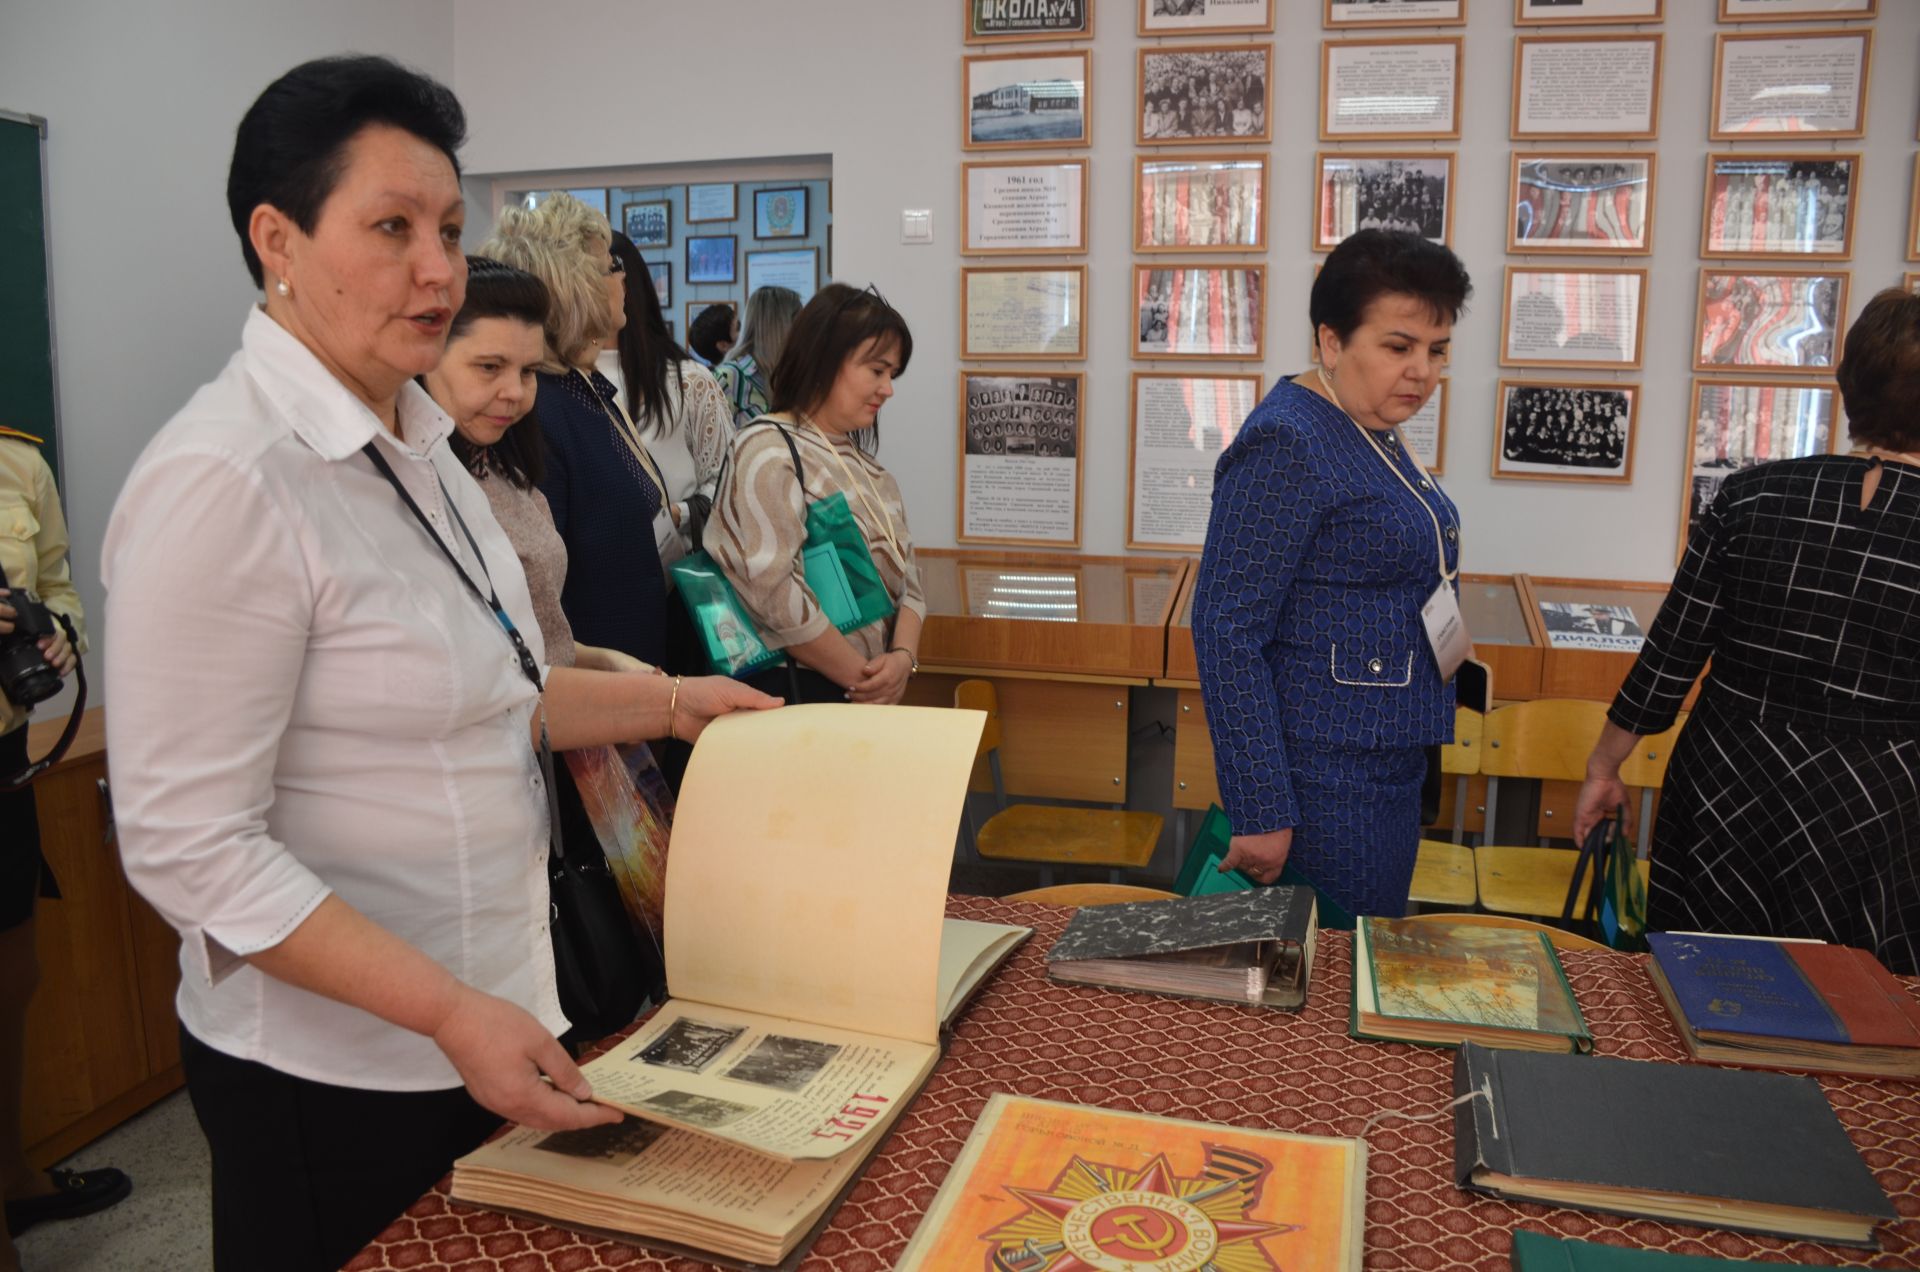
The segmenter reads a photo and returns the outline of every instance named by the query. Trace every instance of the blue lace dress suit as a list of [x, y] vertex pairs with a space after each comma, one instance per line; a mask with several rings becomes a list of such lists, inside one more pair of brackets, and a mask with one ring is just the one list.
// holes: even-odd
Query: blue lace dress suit
[[1419, 612], [1440, 582], [1437, 516], [1449, 572], [1458, 568], [1459, 518], [1453, 504], [1406, 455], [1396, 431], [1376, 435], [1378, 448], [1339, 407], [1283, 379], [1253, 412], [1217, 464], [1211, 515], [1195, 591], [1193, 631], [1219, 786], [1236, 834], [1294, 829], [1289, 862], [1333, 900], [1355, 914], [1396, 917], [1404, 913], [1419, 837], [1419, 799], [1427, 746], [1452, 738], [1455, 687], [1441, 678]]

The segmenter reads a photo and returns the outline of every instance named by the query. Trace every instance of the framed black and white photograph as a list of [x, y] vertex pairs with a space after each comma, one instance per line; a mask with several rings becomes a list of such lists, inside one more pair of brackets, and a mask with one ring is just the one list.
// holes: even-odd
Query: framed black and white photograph
[[1141, 265], [1135, 267], [1136, 332], [1133, 355], [1136, 359], [1219, 359], [1257, 361], [1264, 357], [1266, 279], [1265, 266]]
[[1510, 132], [1512, 139], [1582, 139], [1653, 140], [1658, 133], [1663, 35], [1639, 34], [1523, 36], [1515, 37]]
[[1702, 269], [1700, 281], [1694, 364], [1695, 371], [1832, 371], [1838, 360], [1847, 298], [1847, 273], [1779, 270], [1764, 273], [1730, 269]]
[[1088, 100], [1090, 76], [1090, 51], [1051, 53], [1021, 53], [968, 56], [963, 59], [964, 119], [963, 150], [1049, 147], [1082, 147], [1090, 144]]
[[1086, 266], [1006, 266], [987, 268], [962, 267], [961, 358], [970, 359], [1078, 361], [1086, 357], [1084, 318], [1087, 272]]
[[1084, 374], [1057, 370], [961, 371], [957, 541], [967, 543], [1076, 547], [1080, 544]]
[[1825, 138], [1864, 138], [1873, 31], [1866, 27], [1793, 32], [1720, 32], [1717, 36], [1709, 137], [1717, 141], [1788, 137], [1791, 145]]
[[688, 224], [694, 224], [731, 221], [737, 218], [737, 187], [730, 183], [689, 184], [686, 188], [686, 200], [685, 219]]
[[1492, 476], [1501, 478], [1625, 484], [1631, 482], [1639, 386], [1612, 382], [1542, 382], [1501, 379], [1498, 391], [1498, 416]]
[[1775, 460], [1830, 453], [1835, 446], [1838, 394], [1833, 383], [1804, 380], [1742, 381], [1695, 379], [1687, 448], [1687, 477], [1683, 485], [1680, 539], [1681, 549], [1724, 479], [1739, 470]]
[[1460, 135], [1461, 36], [1419, 38], [1322, 40], [1319, 138], [1324, 141], [1457, 139]]
[[1442, 152], [1403, 152], [1395, 153], [1321, 152], [1317, 157], [1316, 205], [1312, 246], [1315, 251], [1329, 251], [1358, 230], [1375, 228], [1416, 233], [1436, 243], [1451, 243], [1454, 154]]
[[1219, 457], [1260, 400], [1262, 387], [1259, 375], [1191, 372], [1135, 372], [1132, 377], [1132, 425], [1129, 467], [1128, 549], [1200, 548], [1204, 541], [1211, 504], [1213, 476]]
[[1723, 152], [1708, 155], [1700, 255], [1707, 257], [1774, 259], [1820, 257], [1851, 258], [1855, 202], [1862, 156], [1832, 152], [1778, 153]]
[[796, 186], [753, 191], [754, 224], [753, 235], [756, 240], [807, 237], [809, 223], [808, 192], [805, 187]]
[[1877, 15], [1879, 0], [1719, 0], [1719, 19], [1728, 22], [1774, 22], [1869, 18]]
[[1408, 26], [1464, 25], [1466, 21], [1466, 0], [1323, 0], [1323, 26], [1327, 28], [1368, 28], [1375, 29]]
[[1504, 324], [1500, 363], [1507, 366], [1567, 366], [1614, 369], [1639, 369], [1642, 360], [1647, 270], [1636, 268], [1547, 268], [1507, 266], [1505, 273], [1503, 305]]
[[1665, 0], [1514, 0], [1514, 21], [1516, 25], [1549, 25], [1570, 24], [1597, 25], [1613, 23], [1653, 23], [1663, 20]]
[[1262, 154], [1219, 155], [1215, 156], [1137, 156], [1134, 213], [1136, 251], [1146, 253], [1177, 251], [1255, 251], [1265, 247], [1267, 158]]
[[1148, 145], [1262, 142], [1271, 139], [1270, 96], [1272, 44], [1146, 47], [1138, 50], [1137, 142]]
[[1157, 36], [1191, 34], [1207, 35], [1267, 33], [1274, 30], [1274, 0], [1135, 0], [1138, 8], [1137, 33], [1142, 36]]
[[664, 310], [672, 304], [672, 265], [670, 261], [647, 262], [649, 274], [660, 304]]
[[1509, 229], [1508, 252], [1633, 255], [1650, 254], [1656, 156], [1645, 152], [1513, 153], [1510, 185], [1513, 216]]
[[1004, 0], [962, 0], [966, 10], [965, 43], [982, 44], [1090, 38], [1093, 34], [1091, 0], [1049, 0], [1045, 4], [1008, 3]]
[[798, 292], [803, 305], [819, 287], [819, 249], [815, 248], [746, 251], [746, 292], [748, 296], [767, 286], [778, 286]]
[[671, 242], [671, 223], [670, 204], [665, 201], [627, 203], [622, 210], [622, 230], [638, 249], [666, 248]]
[[1088, 162], [1085, 158], [1053, 160], [1009, 159], [963, 163], [962, 252], [970, 254], [1016, 255], [1025, 254], [1078, 254], [1087, 251], [1088, 210], [1085, 196]]
[[686, 240], [686, 281], [690, 284], [730, 284], [736, 281], [737, 235], [701, 236], [689, 235]]

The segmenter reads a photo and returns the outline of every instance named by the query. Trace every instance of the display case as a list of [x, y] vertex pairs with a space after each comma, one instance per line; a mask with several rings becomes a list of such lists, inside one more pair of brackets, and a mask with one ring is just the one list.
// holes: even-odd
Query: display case
[[1492, 696], [1498, 701], [1528, 700], [1541, 695], [1542, 649], [1535, 636], [1518, 576], [1463, 573], [1458, 580], [1461, 610], [1478, 659], [1492, 670]]
[[1611, 701], [1636, 657], [1670, 587], [1665, 583], [1520, 576], [1527, 620], [1541, 655], [1538, 697]]

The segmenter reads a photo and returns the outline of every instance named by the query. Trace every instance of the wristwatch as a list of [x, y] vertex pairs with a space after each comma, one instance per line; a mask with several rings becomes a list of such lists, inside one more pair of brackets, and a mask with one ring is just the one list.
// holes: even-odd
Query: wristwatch
[[910, 674], [917, 674], [920, 669], [914, 651], [902, 646], [889, 647], [888, 652], [908, 652], [910, 664]]

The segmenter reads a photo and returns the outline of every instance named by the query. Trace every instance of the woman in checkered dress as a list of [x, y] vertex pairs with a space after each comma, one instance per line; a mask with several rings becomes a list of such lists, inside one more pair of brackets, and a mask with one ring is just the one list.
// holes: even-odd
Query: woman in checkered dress
[[1854, 449], [1847, 455], [1822, 455], [1761, 465], [1729, 476], [1694, 532], [1666, 603], [1608, 714], [1609, 721], [1590, 758], [1574, 827], [1580, 836], [1626, 798], [1618, 768], [1639, 737], [1668, 729], [1709, 657], [1712, 667], [1670, 763], [1651, 850], [1650, 919], [1655, 928], [1818, 938], [1872, 950], [1893, 972], [1920, 975], [1920, 413], [1920, 297], [1892, 288], [1873, 298], [1849, 333], [1837, 375]]

